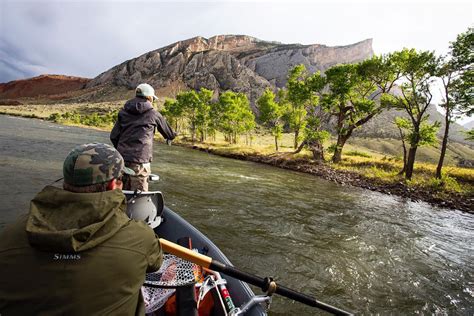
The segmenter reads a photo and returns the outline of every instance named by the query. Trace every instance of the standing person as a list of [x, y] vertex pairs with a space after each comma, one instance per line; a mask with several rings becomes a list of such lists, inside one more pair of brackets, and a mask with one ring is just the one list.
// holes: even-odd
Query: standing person
[[153, 108], [152, 102], [157, 99], [153, 88], [148, 84], [144, 83], [137, 86], [136, 91], [136, 97], [128, 101], [120, 111], [116, 122], [110, 134], [110, 139], [114, 146], [122, 155], [125, 161], [126, 166], [135, 171], [136, 176], [130, 176], [125, 179], [124, 190], [135, 190], [148, 191], [148, 177], [151, 172], [151, 168], [150, 163], [153, 158], [153, 141], [156, 129], [164, 137], [168, 144], [174, 139], [176, 135], [163, 116]]
[[124, 172], [134, 173], [125, 167], [121, 155], [110, 145], [95, 143], [78, 146], [73, 149], [63, 163], [64, 184], [62, 189], [48, 185], [31, 200], [29, 213], [10, 226], [6, 227], [0, 235], [0, 315], [145, 315], [141, 287], [145, 280], [145, 273], [158, 270], [162, 261], [162, 253], [158, 238], [145, 223], [129, 219], [126, 214], [126, 199], [121, 190], [122, 184], [120, 180]]

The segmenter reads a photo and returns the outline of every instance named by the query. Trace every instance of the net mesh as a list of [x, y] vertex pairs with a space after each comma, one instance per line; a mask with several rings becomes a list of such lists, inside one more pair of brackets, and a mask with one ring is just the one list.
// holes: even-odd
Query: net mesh
[[[163, 262], [159, 270], [155, 272], [146, 274], [145, 284], [142, 288], [142, 291], [145, 303], [146, 313], [150, 313], [157, 310], [163, 306], [171, 295], [175, 292], [175, 287], [185, 286], [195, 283], [195, 276], [196, 266], [192, 263], [170, 254], [165, 254], [163, 257]], [[147, 284], [160, 287], [160, 288], [147, 286]]]

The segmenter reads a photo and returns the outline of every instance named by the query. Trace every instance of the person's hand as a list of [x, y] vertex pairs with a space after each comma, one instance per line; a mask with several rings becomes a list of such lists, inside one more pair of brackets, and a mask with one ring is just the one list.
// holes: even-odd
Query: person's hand
[[172, 142], [172, 140], [168, 139], [166, 139], [166, 144], [169, 146], [171, 146]]

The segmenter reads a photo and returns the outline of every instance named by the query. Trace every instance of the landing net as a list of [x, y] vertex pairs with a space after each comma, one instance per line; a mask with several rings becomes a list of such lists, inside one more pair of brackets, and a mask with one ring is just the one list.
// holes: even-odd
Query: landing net
[[196, 266], [192, 263], [170, 254], [165, 254], [163, 257], [163, 262], [160, 268], [157, 272], [147, 273], [144, 286], [142, 286], [142, 291], [145, 303], [146, 313], [150, 313], [157, 310], [163, 306], [171, 295], [175, 292], [175, 288], [188, 285], [195, 283], [195, 276]]

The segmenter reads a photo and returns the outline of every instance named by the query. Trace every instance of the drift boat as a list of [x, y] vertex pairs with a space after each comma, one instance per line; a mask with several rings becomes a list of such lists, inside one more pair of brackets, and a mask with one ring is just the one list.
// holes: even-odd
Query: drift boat
[[[130, 218], [144, 221], [155, 231], [158, 236], [171, 242], [177, 243], [184, 238], [191, 241], [193, 249], [210, 257], [228, 266], [232, 266], [231, 262], [223, 253], [210, 239], [180, 216], [165, 206], [162, 193], [158, 191], [142, 192], [124, 191], [128, 201], [127, 212]], [[211, 283], [202, 279], [200, 283], [194, 279], [186, 283], [192, 288], [200, 286], [200, 293], [207, 288], [208, 292], [212, 292], [214, 304], [222, 307], [212, 309], [211, 315], [241, 315], [256, 316], [267, 315], [265, 307], [270, 303], [271, 299], [266, 295], [256, 295], [247, 284], [235, 278], [207, 270], [206, 274], [212, 277]], [[143, 289], [146, 306], [149, 300], [161, 300], [159, 309], [155, 311], [146, 310], [148, 314], [161, 315], [171, 292], [176, 290], [176, 302], [180, 301], [178, 291], [183, 292], [184, 286], [178, 282], [173, 286], [162, 280], [164, 275], [169, 273], [162, 271], [163, 267], [186, 266], [182, 263], [171, 263], [172, 259], [165, 255], [165, 260], [158, 274], [147, 274], [147, 279]], [[187, 265], [189, 273], [195, 277], [196, 266]], [[200, 294], [193, 295], [191, 289], [191, 296], [195, 297], [197, 306], [202, 298]], [[185, 315], [190, 312], [180, 311], [180, 306], [176, 303], [176, 313]], [[156, 297], [150, 299], [150, 295]]]

